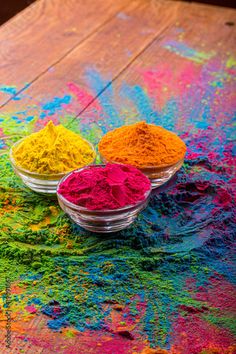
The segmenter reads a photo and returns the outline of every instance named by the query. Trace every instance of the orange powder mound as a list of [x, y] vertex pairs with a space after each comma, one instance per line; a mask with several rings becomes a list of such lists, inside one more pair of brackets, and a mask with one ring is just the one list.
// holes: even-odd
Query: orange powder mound
[[160, 348], [153, 349], [151, 348], [144, 348], [144, 350], [140, 353], [143, 354], [168, 354], [168, 351]]
[[101, 140], [98, 147], [101, 155], [107, 161], [128, 164], [138, 167], [157, 166], [165, 166], [174, 164], [185, 157], [186, 149], [186, 145], [176, 134], [161, 127], [146, 123], [143, 121], [141, 122], [127, 126], [123, 126], [107, 133]]

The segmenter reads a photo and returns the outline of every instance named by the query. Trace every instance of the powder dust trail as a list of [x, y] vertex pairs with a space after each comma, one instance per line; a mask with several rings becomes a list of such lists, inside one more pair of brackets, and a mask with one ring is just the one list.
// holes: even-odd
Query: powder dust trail
[[10, 95], [15, 95], [17, 93], [17, 89], [16, 86], [10, 86], [0, 85], [0, 92], [3, 93]]
[[111, 84], [111, 81], [107, 80], [108, 79], [104, 80], [101, 76], [96, 70], [92, 68], [88, 68], [86, 71], [85, 77], [86, 81], [91, 88], [95, 96], [98, 94], [106, 87], [106, 89], [102, 95], [99, 95], [98, 100], [103, 109], [103, 110], [106, 115], [106, 126], [119, 127], [122, 123], [116, 105], [114, 96], [113, 87]]
[[[27, 189], [13, 173], [6, 154], [0, 156], [0, 215], [1, 219], [0, 240], [0, 274], [8, 273], [12, 283], [12, 314], [16, 319], [14, 336], [17, 346], [28, 353], [51, 352], [71, 353], [79, 342], [86, 353], [127, 354], [177, 353], [184, 354], [234, 354], [235, 326], [233, 322], [235, 311], [235, 258], [233, 252], [235, 241], [235, 181], [233, 177], [235, 160], [234, 135], [234, 125], [236, 109], [235, 98], [236, 87], [234, 59], [227, 56], [223, 59], [198, 54], [190, 48], [176, 46], [171, 46], [190, 59], [183, 62], [178, 71], [166, 64], [141, 70], [137, 68], [141, 82], [134, 84], [125, 81], [119, 86], [113, 85], [96, 70], [87, 69], [83, 79], [90, 86], [87, 91], [71, 82], [62, 95], [46, 99], [35, 107], [35, 116], [29, 115], [27, 109], [23, 112], [2, 112], [0, 116], [2, 143], [9, 147], [10, 142], [46, 124], [48, 116], [97, 143], [103, 133], [126, 122], [140, 121], [146, 118], [155, 123], [177, 132], [186, 143], [188, 151], [184, 165], [175, 178], [154, 193], [147, 208], [130, 228], [109, 236], [96, 235], [83, 230], [68, 219], [53, 200], [34, 193]], [[89, 102], [92, 94], [97, 94], [104, 82], [110, 86], [86, 113], [77, 119], [64, 113], [75, 100]], [[4, 279], [0, 276], [0, 317], [5, 315]], [[166, 77], [170, 77], [170, 84], [166, 83]]]
[[156, 121], [160, 120], [160, 116], [159, 116], [157, 111], [152, 108], [149, 98], [141, 87], [137, 85], [137, 86], [130, 87], [130, 86], [123, 84], [122, 88], [121, 89], [122, 95], [128, 97], [128, 99], [132, 100], [137, 107], [139, 113], [141, 117], [143, 117], [147, 123], [153, 123], [151, 122]]
[[206, 53], [204, 52], [198, 51], [181, 42], [175, 41], [167, 41], [163, 44], [164, 48], [165, 48], [185, 58], [187, 58], [199, 64], [201, 64], [210, 59], [215, 55], [215, 52]]

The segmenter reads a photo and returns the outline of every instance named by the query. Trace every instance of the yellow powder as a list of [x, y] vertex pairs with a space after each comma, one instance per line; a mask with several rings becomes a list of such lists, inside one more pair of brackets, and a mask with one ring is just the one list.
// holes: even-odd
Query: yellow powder
[[26, 137], [20, 144], [13, 149], [13, 156], [17, 165], [27, 170], [41, 174], [53, 174], [69, 172], [74, 169], [82, 167], [91, 163], [95, 157], [95, 153], [89, 143], [80, 136], [60, 125], [56, 126], [50, 121], [43, 129]]

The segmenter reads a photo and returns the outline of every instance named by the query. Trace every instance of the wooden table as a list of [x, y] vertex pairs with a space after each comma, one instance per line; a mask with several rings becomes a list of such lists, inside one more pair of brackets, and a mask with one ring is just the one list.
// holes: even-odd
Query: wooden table
[[[233, 210], [231, 197], [233, 192], [232, 168], [233, 164], [232, 143], [232, 117], [236, 109], [235, 84], [236, 10], [185, 2], [153, 0], [39, 0], [0, 27], [0, 120], [2, 152], [2, 178], [0, 183], [2, 230], [0, 237], [0, 255], [8, 260], [13, 270], [12, 291], [14, 297], [11, 350], [5, 346], [5, 318], [0, 306], [0, 353], [99, 353], [103, 354], [156, 353], [195, 354], [202, 353], [235, 353], [233, 333], [234, 292], [232, 276]], [[187, 143], [189, 154], [184, 168], [176, 180], [156, 192], [150, 209], [146, 211], [133, 229], [110, 238], [100, 238], [77, 229], [64, 217], [54, 202], [49, 202], [26, 191], [11, 171], [6, 156], [7, 148], [17, 139], [41, 128], [49, 119], [80, 132], [96, 143], [107, 130], [143, 119], [178, 132]], [[59, 293], [47, 294], [53, 281], [39, 280], [51, 275], [43, 272], [41, 256], [60, 257], [58, 267], [72, 255], [81, 259], [78, 275], [73, 274], [74, 284], [82, 282], [85, 293], [75, 295], [76, 303], [81, 305], [81, 313], [88, 312], [88, 325], [70, 322], [61, 326], [61, 332], [53, 332], [47, 325], [45, 305], [50, 299], [58, 300]], [[108, 276], [117, 266], [126, 277], [121, 285], [124, 302], [110, 299], [109, 282], [121, 283]], [[42, 233], [51, 231], [59, 241], [45, 242]], [[63, 282], [53, 266], [49, 265], [55, 281]], [[26, 230], [33, 235], [33, 241], [21, 240], [20, 235], [26, 235]], [[94, 309], [94, 316], [101, 319], [100, 324], [92, 318], [90, 304]], [[35, 274], [23, 279], [18, 277], [29, 271]], [[33, 301], [39, 293], [43, 294], [38, 303]], [[136, 305], [131, 311], [127, 298]], [[89, 269], [88, 260], [97, 265]], [[100, 276], [101, 285], [95, 277], [97, 271]], [[102, 292], [88, 286], [91, 282]], [[91, 276], [83, 284], [84, 274]], [[2, 295], [5, 290], [2, 277]], [[41, 276], [35, 276], [39, 268]], [[156, 351], [147, 348], [155, 347]]]

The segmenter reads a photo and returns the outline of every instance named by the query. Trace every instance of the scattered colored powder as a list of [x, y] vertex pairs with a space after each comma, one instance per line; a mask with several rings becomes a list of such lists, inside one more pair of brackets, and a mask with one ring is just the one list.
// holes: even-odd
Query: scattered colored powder
[[230, 56], [227, 61], [226, 64], [226, 68], [230, 69], [236, 66], [236, 60], [231, 56]]
[[9, 86], [1, 85], [0, 88], [0, 92], [2, 92], [10, 95], [14, 95], [17, 93], [17, 89], [16, 86]]
[[161, 127], [149, 124], [143, 121], [129, 126], [123, 126], [107, 133], [101, 140], [99, 144], [99, 151], [101, 154], [107, 161], [128, 164], [138, 167], [151, 166], [162, 166], [174, 164], [184, 157], [186, 152], [186, 145], [176, 134]]
[[215, 56], [215, 52], [213, 51], [207, 53], [198, 51], [193, 48], [188, 46], [188, 45], [181, 42], [170, 40], [164, 43], [164, 48], [165, 48], [183, 57], [193, 61], [199, 64], [201, 64], [208, 60], [214, 56]]
[[95, 153], [89, 143], [80, 136], [60, 125], [56, 126], [50, 120], [45, 128], [36, 133], [34, 133], [25, 138], [20, 144], [13, 149], [13, 154], [16, 164], [29, 171], [43, 174], [60, 173], [68, 172], [74, 169], [82, 167], [91, 163], [95, 157]]
[[133, 205], [145, 199], [146, 194], [151, 188], [150, 182], [147, 177], [134, 167], [126, 165], [112, 164], [108, 164], [105, 166], [90, 166], [80, 171], [75, 171], [65, 179], [59, 188], [59, 193], [69, 201], [75, 204], [91, 210], [100, 210], [121, 208], [129, 205]]

